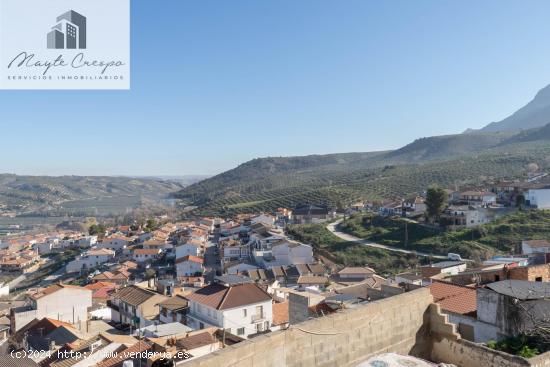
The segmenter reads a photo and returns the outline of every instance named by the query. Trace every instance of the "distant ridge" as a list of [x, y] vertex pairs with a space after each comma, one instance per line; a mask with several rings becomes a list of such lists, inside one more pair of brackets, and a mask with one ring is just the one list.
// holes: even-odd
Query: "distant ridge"
[[478, 131], [487, 132], [512, 131], [525, 130], [544, 126], [550, 122], [550, 84], [537, 93], [533, 100], [510, 116], [498, 122], [493, 122]]

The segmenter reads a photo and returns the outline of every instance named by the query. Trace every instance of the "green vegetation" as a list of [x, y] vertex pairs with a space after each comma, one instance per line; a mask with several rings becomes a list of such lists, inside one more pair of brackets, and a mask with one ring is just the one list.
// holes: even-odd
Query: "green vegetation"
[[422, 264], [420, 262], [427, 263], [429, 259], [419, 259], [417, 256], [388, 251], [369, 247], [351, 242], [344, 241], [337, 237], [327, 230], [323, 224], [310, 224], [306, 225], [294, 225], [289, 227], [288, 232], [292, 237], [302, 242], [312, 245], [316, 253], [339, 265], [346, 266], [368, 266], [374, 269], [378, 274], [386, 276], [413, 269]]
[[[550, 166], [550, 143], [545, 141], [501, 145], [506, 136], [499, 136], [493, 140], [484, 136], [475, 147], [466, 143], [477, 135], [438, 137], [423, 139], [397, 151], [372, 153], [355, 153], [283, 158], [275, 157], [252, 160], [236, 168], [190, 186], [177, 193], [177, 197], [199, 207], [196, 215], [230, 215], [274, 210], [280, 207], [291, 208], [299, 204], [310, 203], [342, 208], [360, 199], [373, 201], [403, 197], [421, 192], [433, 184], [443, 188], [459, 186], [480, 185], [500, 179], [512, 179], [524, 177], [528, 164], [535, 163], [543, 169]], [[447, 144], [455, 144], [455, 149], [449, 150]]]
[[427, 209], [427, 215], [430, 220], [437, 220], [446, 207], [447, 201], [447, 194], [444, 189], [437, 186], [430, 186], [427, 191], [425, 204]]
[[[375, 216], [371, 214], [355, 215], [344, 221], [340, 226], [341, 230], [359, 237], [383, 244], [403, 248], [444, 255], [451, 252], [460, 254], [466, 258], [477, 260], [484, 259], [497, 253], [509, 253], [518, 251], [522, 240], [529, 239], [550, 239], [550, 211], [542, 210], [532, 211], [519, 211], [515, 213], [501, 218], [494, 222], [470, 229], [464, 229], [452, 232], [446, 232], [419, 224], [406, 222], [400, 218], [386, 218]], [[405, 246], [406, 229], [408, 233], [408, 245]]]
[[89, 228], [88, 233], [89, 231], [89, 235], [104, 235], [106, 230], [106, 229], [105, 225], [101, 224], [92, 224]]
[[[510, 337], [497, 342], [498, 341], [491, 341], [487, 342], [487, 346], [490, 348], [526, 358], [531, 358], [545, 352], [547, 348], [543, 344], [542, 346], [539, 338], [528, 336], [521, 334], [514, 337]], [[541, 350], [540, 348], [544, 348]]]

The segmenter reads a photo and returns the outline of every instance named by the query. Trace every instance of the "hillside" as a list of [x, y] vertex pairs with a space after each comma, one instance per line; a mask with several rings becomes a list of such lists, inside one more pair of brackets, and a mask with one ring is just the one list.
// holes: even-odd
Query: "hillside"
[[0, 174], [0, 210], [8, 212], [22, 213], [37, 212], [42, 213], [60, 208], [64, 208], [68, 211], [102, 206], [116, 209], [118, 206], [123, 211], [127, 208], [132, 208], [140, 206], [142, 202], [158, 201], [167, 197], [170, 193], [182, 189], [183, 185], [175, 182], [151, 179], [120, 177], [104, 177], [62, 176], [58, 177], [42, 176], [23, 176], [8, 174]]
[[[308, 157], [256, 159], [222, 174], [187, 187], [178, 193], [178, 197], [200, 206], [200, 212], [204, 214], [222, 213], [227, 214], [273, 210], [279, 207], [290, 207], [306, 202], [336, 206], [343, 206], [359, 199], [377, 200], [393, 198], [420, 192], [433, 183], [449, 187], [456, 185], [474, 185], [497, 179], [521, 177], [528, 163], [536, 163], [543, 168], [548, 165], [547, 157], [550, 152], [550, 141], [501, 144], [491, 148], [481, 149], [482, 153], [472, 151], [454, 155], [450, 153], [438, 154], [436, 149], [418, 161], [409, 154], [413, 163], [405, 163], [406, 151], [399, 154], [392, 152], [344, 155], [342, 159], [337, 155]], [[500, 137], [492, 140], [490, 144], [501, 141]], [[425, 143], [430, 144], [431, 140], [426, 138]]]
[[549, 85], [539, 91], [536, 95], [533, 100], [510, 116], [500, 121], [491, 123], [480, 130], [484, 132], [509, 131], [525, 130], [543, 126], [550, 123], [550, 85]]

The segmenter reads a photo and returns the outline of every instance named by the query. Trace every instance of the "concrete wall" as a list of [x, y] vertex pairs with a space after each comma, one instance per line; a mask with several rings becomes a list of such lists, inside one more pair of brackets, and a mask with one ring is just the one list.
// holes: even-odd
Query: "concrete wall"
[[308, 321], [292, 326], [288, 330], [271, 333], [237, 344], [185, 364], [190, 367], [200, 366], [207, 367], [213, 366], [242, 367], [274, 367], [337, 366], [342, 367], [355, 365], [374, 355], [386, 352], [420, 355], [424, 354], [427, 346], [425, 334], [424, 321], [425, 314], [432, 301], [432, 297], [428, 289], [420, 289], [408, 293], [374, 302], [328, 316]]

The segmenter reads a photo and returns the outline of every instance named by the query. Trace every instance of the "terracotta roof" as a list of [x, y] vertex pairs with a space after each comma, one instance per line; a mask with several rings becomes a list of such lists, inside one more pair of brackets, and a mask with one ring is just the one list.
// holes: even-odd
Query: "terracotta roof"
[[345, 268], [339, 271], [338, 274], [342, 275], [343, 274], [356, 274], [367, 275], [375, 273], [376, 272], [372, 269], [367, 267], [345, 267]]
[[134, 254], [147, 255], [156, 255], [160, 254], [161, 250], [159, 249], [136, 249], [132, 251]]
[[66, 288], [82, 290], [88, 290], [82, 287], [64, 284], [54, 284], [35, 293], [30, 296], [32, 298], [36, 300], [54, 293], [62, 289]]
[[115, 287], [116, 285], [115, 283], [107, 282], [103, 282], [99, 281], [99, 282], [89, 284], [83, 287], [85, 288], [94, 291], [101, 289], [105, 287]]
[[145, 302], [156, 295], [157, 293], [135, 286], [129, 286], [120, 290], [113, 295], [113, 297], [133, 306], [137, 306]]
[[319, 284], [323, 285], [328, 283], [329, 281], [327, 277], [323, 276], [300, 276], [298, 279], [297, 284]]
[[444, 310], [463, 315], [471, 314], [475, 314], [477, 310], [477, 293], [475, 288], [463, 286], [441, 281], [435, 281], [429, 286], [428, 286], [434, 298], [434, 302], [440, 304], [441, 308]]
[[217, 283], [213, 283], [194, 292], [187, 295], [186, 296], [189, 300], [194, 301], [219, 310], [234, 308], [257, 303], [270, 301], [272, 297], [255, 284], [249, 283], [240, 284], [227, 287]]
[[197, 334], [180, 339], [177, 341], [177, 345], [181, 347], [186, 350], [191, 350], [218, 342], [214, 336], [208, 332], [205, 332]]
[[187, 256], [177, 259], [175, 263], [177, 264], [180, 263], [189, 261], [192, 262], [203, 264], [203, 258], [191, 255], [187, 255]]
[[272, 307], [273, 319], [273, 324], [276, 325], [280, 325], [285, 324], [289, 322], [289, 302], [284, 302], [280, 303], [274, 303]]
[[129, 359], [133, 359], [132, 356], [145, 351], [149, 350], [152, 346], [148, 343], [144, 341], [140, 341], [128, 348], [118, 353], [116, 357], [114, 358], [107, 359], [97, 364], [97, 367], [115, 367], [122, 366], [123, 362]]
[[537, 248], [546, 247], [550, 247], [550, 243], [546, 240], [527, 240], [529, 241], [524, 241], [522, 242], [532, 247]]

